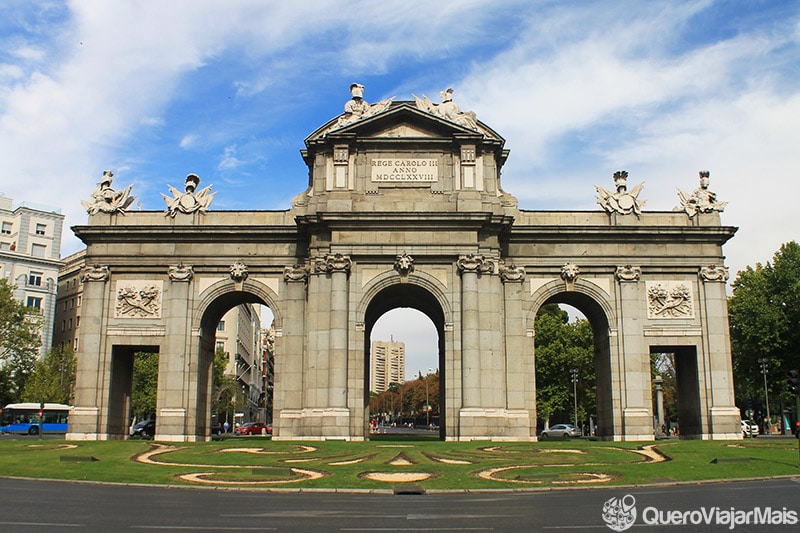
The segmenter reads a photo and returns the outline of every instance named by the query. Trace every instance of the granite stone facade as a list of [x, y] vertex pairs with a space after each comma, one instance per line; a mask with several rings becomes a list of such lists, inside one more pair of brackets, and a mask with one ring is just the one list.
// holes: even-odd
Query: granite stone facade
[[[483, 122], [432, 111], [412, 102], [388, 102], [374, 113], [333, 119], [306, 138], [302, 155], [309, 168], [309, 184], [286, 211], [195, 211], [96, 213], [74, 231], [87, 245], [86, 263], [95, 269], [85, 276], [76, 398], [68, 439], [124, 438], [133, 352], [144, 349], [160, 352], [156, 439], [177, 442], [208, 439], [211, 375], [216, 325], [227, 309], [244, 302], [261, 303], [273, 309], [275, 334], [274, 439], [369, 439], [368, 414], [370, 332], [380, 315], [396, 307], [414, 307], [428, 316], [438, 329], [442, 437], [448, 440], [535, 440], [536, 434], [534, 319], [542, 304], [558, 301], [579, 308], [589, 319], [595, 332], [599, 435], [610, 440], [653, 440], [650, 352], [675, 352], [680, 386], [682, 436], [695, 438], [740, 439], [739, 412], [734, 403], [722, 246], [736, 231], [721, 224], [718, 212], [647, 212], [623, 187], [603, 197], [613, 208], [585, 212], [521, 211], [515, 198], [500, 187], [500, 170], [509, 154], [501, 137]], [[176, 269], [193, 275], [171, 276]]]

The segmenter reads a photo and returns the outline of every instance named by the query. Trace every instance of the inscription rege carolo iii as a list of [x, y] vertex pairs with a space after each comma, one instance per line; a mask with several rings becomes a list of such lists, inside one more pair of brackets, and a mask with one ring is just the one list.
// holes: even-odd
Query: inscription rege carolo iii
[[371, 178], [372, 182], [436, 182], [438, 179], [438, 160], [427, 158], [381, 158], [371, 160]]

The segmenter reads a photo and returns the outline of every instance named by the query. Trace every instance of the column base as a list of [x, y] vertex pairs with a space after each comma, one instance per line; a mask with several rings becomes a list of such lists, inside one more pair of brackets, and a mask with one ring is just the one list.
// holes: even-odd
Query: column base
[[496, 441], [531, 441], [536, 439], [530, 433], [530, 419], [528, 410], [511, 410], [503, 408], [461, 408], [459, 412], [459, 434], [455, 439], [463, 441], [481, 440]]
[[350, 435], [349, 431], [351, 414], [349, 408], [307, 408], [296, 410], [282, 410], [277, 417], [276, 431], [273, 435], [273, 440], [333, 440], [364, 441], [363, 435]]

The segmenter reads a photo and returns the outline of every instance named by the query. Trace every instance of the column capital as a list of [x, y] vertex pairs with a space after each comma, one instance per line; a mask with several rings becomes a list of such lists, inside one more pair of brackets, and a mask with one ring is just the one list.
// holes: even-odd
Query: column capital
[[705, 282], [720, 282], [725, 283], [729, 278], [729, 271], [728, 267], [714, 265], [702, 266], [699, 273], [701, 279]]
[[349, 273], [352, 266], [352, 262], [349, 256], [339, 253], [325, 255], [325, 258], [318, 258], [315, 260], [314, 267], [315, 272], [320, 273], [342, 272]]
[[496, 272], [496, 260], [488, 258], [481, 254], [471, 254], [460, 255], [456, 263], [460, 273], [492, 273]]
[[499, 272], [502, 283], [522, 283], [525, 281], [526, 273], [524, 267], [514, 265], [513, 263], [508, 266], [502, 265]]
[[108, 280], [110, 276], [110, 270], [108, 266], [102, 265], [93, 265], [84, 267], [81, 277], [81, 281], [85, 283], [86, 282], [100, 281], [104, 282]]
[[629, 264], [623, 266], [621, 265], [616, 267], [615, 276], [618, 282], [638, 282], [641, 277], [642, 271], [640, 266], [634, 266]]
[[309, 268], [304, 264], [296, 264], [292, 266], [286, 266], [284, 269], [284, 281], [288, 283], [291, 282], [307, 282], [309, 274]]
[[170, 280], [174, 282], [188, 282], [192, 280], [194, 275], [193, 266], [185, 265], [181, 264], [169, 266], [168, 271], [168, 275]]

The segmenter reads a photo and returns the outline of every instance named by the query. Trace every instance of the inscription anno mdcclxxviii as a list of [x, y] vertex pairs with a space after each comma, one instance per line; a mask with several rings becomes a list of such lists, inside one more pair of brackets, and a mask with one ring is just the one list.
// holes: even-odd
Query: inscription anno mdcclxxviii
[[408, 158], [400, 159], [395, 158], [391, 159], [373, 159], [371, 162], [371, 178], [372, 182], [436, 182], [438, 179], [438, 162], [436, 159], [420, 158]]

